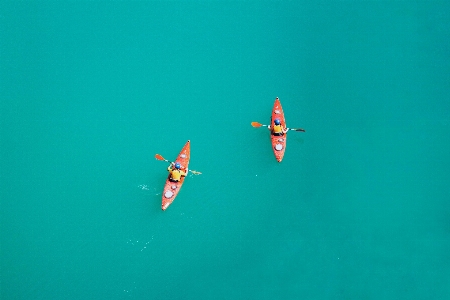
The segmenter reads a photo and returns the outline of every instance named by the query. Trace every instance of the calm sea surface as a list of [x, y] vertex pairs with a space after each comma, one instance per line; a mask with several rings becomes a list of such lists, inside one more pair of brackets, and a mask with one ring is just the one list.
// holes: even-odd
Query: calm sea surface
[[[110, 2], [2, 1], [0, 7], [0, 101], [1, 299], [417, 299], [450, 299], [450, 5], [448, 1], [200, 1], [132, 1]], [[173, 205], [161, 212], [161, 194], [168, 164], [154, 159], [156, 152], [173, 161], [187, 140], [191, 140], [191, 168], [203, 172], [202, 176], [189, 175]], [[284, 160], [278, 164], [272, 154], [268, 129], [250, 127], [252, 121], [268, 124], [275, 96], [281, 100], [289, 128], [305, 128], [307, 133], [289, 132]]]

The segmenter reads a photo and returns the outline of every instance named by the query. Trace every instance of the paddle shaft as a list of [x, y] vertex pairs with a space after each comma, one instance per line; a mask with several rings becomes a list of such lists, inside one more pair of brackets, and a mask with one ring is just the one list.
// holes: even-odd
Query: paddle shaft
[[[286, 128], [286, 131], [294, 131], [305, 132], [305, 130], [301, 128], [295, 129], [297, 128]], [[255, 122], [252, 122], [252, 126], [257, 127], [261, 126], [268, 127], [270, 126], [268, 125], [266, 125]]]
[[[155, 156], [156, 159], [161, 160], [162, 160], [171, 164], [174, 165], [175, 163], [168, 160], [162, 157], [161, 155], [157, 154]], [[188, 169], [187, 168], [188, 173], [189, 171], [195, 175], [198, 175], [202, 173], [194, 170]]]

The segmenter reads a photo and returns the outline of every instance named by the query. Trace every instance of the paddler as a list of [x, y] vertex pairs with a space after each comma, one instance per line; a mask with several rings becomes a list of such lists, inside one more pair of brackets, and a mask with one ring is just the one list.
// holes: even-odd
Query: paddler
[[281, 136], [285, 134], [288, 130], [287, 130], [282, 126], [280, 120], [275, 118], [273, 126], [268, 126], [268, 129], [271, 130], [271, 133], [276, 136]]
[[186, 172], [181, 170], [181, 166], [180, 163], [176, 162], [175, 164], [171, 164], [168, 168], [168, 170], [170, 173], [170, 178], [169, 180], [173, 182], [179, 182], [181, 178], [181, 176], [186, 176], [188, 171], [186, 169]]

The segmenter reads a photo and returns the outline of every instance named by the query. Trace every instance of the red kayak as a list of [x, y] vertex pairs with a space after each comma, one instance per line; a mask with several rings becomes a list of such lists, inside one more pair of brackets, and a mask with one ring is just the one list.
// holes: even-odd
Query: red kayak
[[[271, 139], [272, 147], [275, 157], [278, 162], [281, 162], [283, 158], [285, 151], [286, 145], [286, 141], [287, 133], [286, 133], [281, 136], [276, 136], [272, 134], [271, 135]], [[284, 129], [287, 128], [286, 125], [284, 114], [279, 98], [277, 97], [275, 100], [274, 105], [272, 111], [271, 121], [270, 126], [273, 127], [274, 125], [274, 121], [275, 119], [279, 119], [281, 124]]]
[[[174, 200], [178, 193], [186, 177], [182, 175], [180, 181], [176, 182], [170, 181], [170, 173], [166, 180], [166, 181], [162, 195], [162, 210], [166, 210], [169, 206]], [[181, 170], [187, 171], [190, 158], [190, 140], [188, 140], [177, 157], [176, 162], [180, 163], [181, 167]]]

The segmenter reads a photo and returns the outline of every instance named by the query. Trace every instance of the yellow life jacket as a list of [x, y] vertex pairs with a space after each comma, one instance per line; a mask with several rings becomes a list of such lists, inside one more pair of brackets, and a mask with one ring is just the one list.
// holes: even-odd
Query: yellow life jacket
[[280, 125], [274, 125], [273, 128], [273, 132], [276, 133], [282, 133], [282, 126]]
[[174, 180], [179, 181], [181, 177], [181, 175], [182, 175], [180, 171], [176, 169], [175, 169], [171, 171], [171, 176], [172, 180]]

